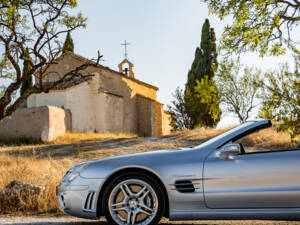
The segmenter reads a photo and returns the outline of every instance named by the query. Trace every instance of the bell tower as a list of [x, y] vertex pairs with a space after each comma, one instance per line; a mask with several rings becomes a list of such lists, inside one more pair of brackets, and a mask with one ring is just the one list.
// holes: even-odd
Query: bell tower
[[134, 79], [135, 79], [135, 74], [133, 68], [134, 68], [134, 64], [129, 61], [128, 59], [127, 46], [131, 44], [129, 43], [125, 40], [125, 43], [120, 45], [123, 45], [125, 48], [125, 59], [118, 65], [119, 69], [119, 72], [125, 74], [125, 75], [130, 77]]
[[125, 74], [125, 75], [135, 79], [135, 75], [133, 70], [134, 66], [135, 65], [131, 63], [128, 59], [124, 59], [118, 66], [119, 68], [119, 72]]

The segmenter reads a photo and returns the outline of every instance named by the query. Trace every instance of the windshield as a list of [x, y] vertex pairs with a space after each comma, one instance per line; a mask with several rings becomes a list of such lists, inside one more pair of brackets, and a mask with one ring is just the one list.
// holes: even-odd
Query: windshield
[[202, 147], [200, 148], [205, 147], [209, 145], [214, 142], [217, 142], [222, 139], [228, 135], [230, 135], [236, 131], [250, 125], [251, 124], [255, 123], [255, 121], [250, 121], [233, 128], [226, 132], [211, 139], [210, 139], [207, 141], [203, 143], [196, 147], [197, 148]]

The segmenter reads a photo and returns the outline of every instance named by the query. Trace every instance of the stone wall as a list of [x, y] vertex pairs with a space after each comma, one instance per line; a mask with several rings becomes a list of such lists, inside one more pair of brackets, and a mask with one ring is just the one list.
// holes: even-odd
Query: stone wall
[[107, 93], [102, 93], [99, 95], [103, 95], [104, 101], [103, 108], [105, 108], [105, 110], [103, 110], [104, 118], [102, 119], [98, 119], [98, 124], [99, 122], [103, 129], [104, 130], [100, 130], [100, 132], [105, 133], [120, 133], [124, 132], [124, 115], [123, 111], [124, 107], [123, 101], [123, 97], [121, 97]]
[[137, 115], [138, 135], [141, 136], [156, 136], [157, 134], [156, 126], [155, 113], [155, 101], [153, 101], [153, 100], [140, 95], [137, 95]]
[[45, 141], [50, 141], [56, 138], [65, 134], [67, 130], [69, 130], [71, 125], [70, 112], [57, 107], [47, 106], [32, 108], [20, 108], [15, 112], [11, 118], [7, 118], [3, 120], [0, 124], [0, 140], [9, 140], [25, 138], [30, 138], [39, 139]]
[[[140, 84], [136, 81], [130, 79], [115, 72], [109, 70], [103, 69], [98, 69], [98, 75], [93, 78], [93, 85], [96, 85], [93, 87], [95, 99], [100, 93], [104, 93], [112, 96], [118, 97], [123, 99], [121, 104], [123, 108], [121, 110], [120, 106], [110, 104], [109, 107], [115, 107], [117, 111], [121, 111], [123, 114], [122, 118], [123, 130], [122, 132], [129, 133], [138, 133], [137, 116], [137, 95], [141, 95], [152, 100], [156, 101], [156, 94], [157, 90], [151, 87]], [[102, 111], [104, 108], [102, 106]], [[104, 109], [110, 110], [106, 108]]]
[[[91, 110], [94, 106], [93, 95], [90, 90], [90, 86], [88, 82], [83, 83], [83, 84], [70, 88], [65, 92], [67, 96], [66, 101], [63, 106], [66, 109], [70, 110], [72, 114], [72, 132], [95, 132], [95, 122], [96, 124], [95, 111]], [[50, 96], [56, 91], [49, 93]]]
[[162, 113], [163, 105], [158, 102], [155, 102], [154, 107], [155, 107], [155, 111], [156, 133], [157, 136], [161, 136], [163, 135], [162, 122]]
[[139, 95], [137, 95], [137, 105], [138, 135], [141, 136], [158, 136], [167, 135], [171, 133], [170, 118], [170, 113], [164, 110], [162, 104], [149, 98]]
[[43, 106], [47, 106], [47, 105], [51, 106], [55, 106], [60, 108], [64, 106], [65, 102], [66, 102], [67, 96], [66, 92], [62, 91], [54, 91], [56, 92], [51, 92], [51, 94], [47, 93], [41, 93], [37, 95], [35, 94], [31, 95], [27, 100], [27, 107], [29, 108]]
[[171, 120], [171, 116], [170, 112], [166, 111], [162, 108], [162, 131], [163, 135], [169, 135], [171, 132], [172, 128], [170, 124]]

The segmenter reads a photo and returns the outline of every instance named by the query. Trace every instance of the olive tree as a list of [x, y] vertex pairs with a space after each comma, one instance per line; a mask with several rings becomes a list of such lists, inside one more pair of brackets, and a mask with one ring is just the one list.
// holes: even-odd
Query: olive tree
[[227, 16], [232, 16], [233, 20], [233, 24], [226, 26], [222, 38], [221, 45], [220, 47], [225, 49], [229, 52], [235, 52], [239, 53], [247, 51], [259, 52], [261, 56], [268, 55], [275, 55], [284, 54], [287, 48], [297, 51], [297, 44], [295, 39], [300, 37], [295, 36], [297, 32], [296, 28], [300, 21], [300, 0], [200, 0], [203, 2], [207, 3], [210, 11], [212, 14], [216, 14], [221, 19]]
[[[71, 81], [75, 78], [93, 76], [82, 72], [89, 66], [94, 66], [99, 63], [101, 57], [99, 53], [96, 61], [90, 61], [72, 70], [60, 77], [57, 81], [50, 83], [44, 82], [45, 72], [51, 65], [55, 64], [56, 60], [62, 53], [62, 48], [61, 39], [69, 32], [86, 26], [86, 20], [81, 13], [75, 15], [71, 15], [71, 10], [77, 6], [77, 0], [2, 0], [0, 4], [0, 121], [9, 116], [33, 93], [47, 92], [53, 89], [58, 85], [65, 82]], [[33, 76], [36, 82], [20, 94], [20, 90], [23, 84], [27, 82]], [[24, 61], [28, 64], [26, 70], [21, 69]]]
[[261, 71], [254, 68], [244, 67], [237, 61], [229, 60], [225, 60], [220, 63], [219, 70], [217, 74], [217, 86], [218, 86], [221, 104], [227, 112], [232, 113], [238, 117], [240, 123], [242, 123], [249, 119], [254, 112], [254, 110], [259, 104], [258, 98], [261, 88], [261, 80], [260, 82]]
[[260, 113], [261, 116], [264, 117], [279, 121], [278, 130], [288, 133], [292, 139], [300, 138], [300, 69], [299, 58], [296, 62], [295, 70], [291, 72], [287, 64], [281, 65], [280, 70], [278, 71], [267, 73], [266, 76], [267, 78], [263, 85], [264, 89], [263, 93], [261, 96], [263, 104]]

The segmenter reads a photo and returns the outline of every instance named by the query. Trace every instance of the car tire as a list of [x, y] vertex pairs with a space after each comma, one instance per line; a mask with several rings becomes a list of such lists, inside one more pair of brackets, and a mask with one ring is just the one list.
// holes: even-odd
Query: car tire
[[109, 182], [104, 191], [102, 205], [103, 212], [109, 224], [119, 225], [136, 224], [153, 225], [158, 224], [164, 214], [166, 204], [165, 202], [164, 193], [158, 182], [150, 176], [142, 173], [132, 172], [127, 172], [116, 177]]

